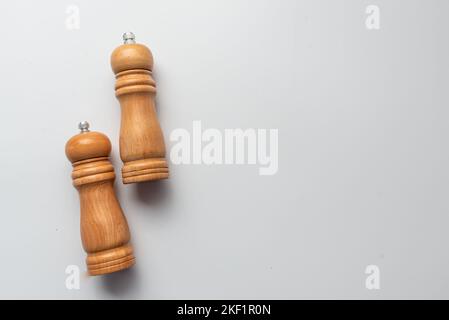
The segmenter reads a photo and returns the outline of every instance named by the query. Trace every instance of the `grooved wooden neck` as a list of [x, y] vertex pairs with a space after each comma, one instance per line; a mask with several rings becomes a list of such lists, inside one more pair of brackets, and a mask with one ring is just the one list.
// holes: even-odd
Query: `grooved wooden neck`
[[73, 166], [74, 168], [72, 173], [73, 185], [76, 187], [80, 187], [84, 185], [97, 182], [101, 182], [115, 179], [114, 169], [107, 157], [101, 157], [99, 158], [90, 159], [74, 163]]
[[116, 82], [115, 87], [116, 93], [116, 97], [127, 94], [136, 93], [149, 93], [155, 95], [156, 93], [156, 83], [152, 77], [152, 72], [147, 70], [141, 69], [135, 69], [121, 72], [116, 75]]

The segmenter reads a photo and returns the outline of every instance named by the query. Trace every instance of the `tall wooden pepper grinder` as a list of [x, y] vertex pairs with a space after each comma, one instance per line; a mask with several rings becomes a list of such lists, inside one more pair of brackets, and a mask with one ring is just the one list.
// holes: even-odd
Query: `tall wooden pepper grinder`
[[107, 136], [98, 132], [89, 132], [89, 123], [83, 122], [78, 125], [82, 133], [73, 136], [67, 143], [65, 149], [66, 155], [73, 165], [72, 177], [74, 186], [78, 190], [80, 198], [81, 224], [81, 235], [83, 246], [88, 255], [86, 261], [89, 275], [100, 275], [119, 271], [131, 267], [135, 262], [132, 246], [129, 244], [130, 234], [127, 222], [114, 192], [113, 185], [115, 178], [114, 168], [108, 158], [111, 151], [111, 143]]
[[131, 32], [123, 34], [124, 44], [115, 49], [111, 56], [111, 65], [116, 77], [115, 92], [121, 106], [120, 153], [121, 158], [124, 164], [122, 168], [122, 178], [124, 184], [163, 179], [168, 178], [168, 166], [165, 157], [166, 152], [163, 134], [156, 113], [155, 106], [156, 84], [152, 77], [153, 61], [152, 53], [145, 45], [135, 43], [135, 36]]

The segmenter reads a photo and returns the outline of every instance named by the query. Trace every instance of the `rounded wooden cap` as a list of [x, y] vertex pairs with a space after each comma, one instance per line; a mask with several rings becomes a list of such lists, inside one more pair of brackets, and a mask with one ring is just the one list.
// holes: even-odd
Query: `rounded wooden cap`
[[84, 160], [94, 158], [104, 157], [108, 157], [111, 151], [111, 142], [107, 136], [99, 132], [94, 132], [86, 131], [76, 135], [69, 139], [65, 147], [65, 152], [68, 159], [73, 163]]
[[116, 74], [123, 71], [135, 69], [143, 69], [147, 70], [152, 71], [153, 65], [153, 57], [151, 52], [145, 45], [139, 44], [125, 44], [118, 47], [112, 52], [111, 59], [111, 66], [114, 73]]

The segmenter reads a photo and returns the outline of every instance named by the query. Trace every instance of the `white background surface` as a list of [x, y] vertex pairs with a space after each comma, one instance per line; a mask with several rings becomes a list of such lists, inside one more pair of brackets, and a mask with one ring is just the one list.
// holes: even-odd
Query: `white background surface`
[[[2, 257], [0, 280], [0, 298], [149, 298], [257, 298], [271, 299], [328, 298], [449, 298], [448, 201], [449, 184], [448, 33], [448, 1], [95, 1], [17, 1], [0, 3], [2, 39], [0, 66], [2, 173], [0, 191], [2, 214], [0, 233]], [[88, 119], [93, 129], [106, 133], [113, 143], [112, 159], [119, 174], [118, 141], [120, 114], [113, 88], [114, 77], [109, 64], [110, 52], [121, 43], [121, 33], [130, 30], [154, 52], [159, 118], [170, 150], [169, 133], [178, 128], [191, 129], [193, 120], [201, 120], [204, 128], [279, 128], [279, 172], [273, 176], [259, 176], [257, 166], [170, 165], [171, 179], [160, 183], [124, 186], [118, 178], [115, 187], [131, 228], [137, 263], [134, 269], [107, 277], [81, 278], [81, 290], [67, 290], [65, 268], [70, 264], [85, 267], [79, 232], [79, 199], [71, 183], [71, 166], [64, 153], [65, 142], [77, 132], [77, 122]], [[381, 7], [381, 29], [375, 32], [365, 29], [366, 8], [371, 3]], [[375, 264], [381, 270], [381, 290], [365, 289], [365, 266]], [[66, 29], [67, 7], [72, 4], [80, 8], [80, 30]]]

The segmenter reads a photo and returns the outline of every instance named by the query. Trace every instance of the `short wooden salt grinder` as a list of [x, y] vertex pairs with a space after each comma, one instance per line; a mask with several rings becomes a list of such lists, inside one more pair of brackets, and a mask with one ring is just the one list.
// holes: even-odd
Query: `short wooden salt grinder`
[[130, 234], [127, 222], [115, 194], [113, 186], [115, 178], [114, 168], [108, 158], [111, 151], [111, 143], [107, 136], [98, 132], [89, 132], [89, 123], [83, 122], [78, 125], [82, 133], [73, 136], [67, 143], [65, 149], [66, 155], [73, 165], [72, 177], [74, 187], [79, 191], [81, 218], [81, 235], [83, 246], [88, 255], [86, 261], [89, 275], [102, 275], [122, 270], [131, 267], [135, 262], [133, 251], [130, 241]]
[[134, 183], [168, 178], [168, 166], [165, 157], [166, 152], [163, 134], [157, 116], [155, 108], [156, 83], [152, 77], [153, 61], [152, 53], [145, 45], [135, 43], [135, 35], [129, 32], [123, 35], [124, 44], [116, 48], [111, 55], [111, 65], [116, 77], [115, 92], [121, 106], [120, 151], [120, 155], [123, 162], [122, 173], [123, 184]]

